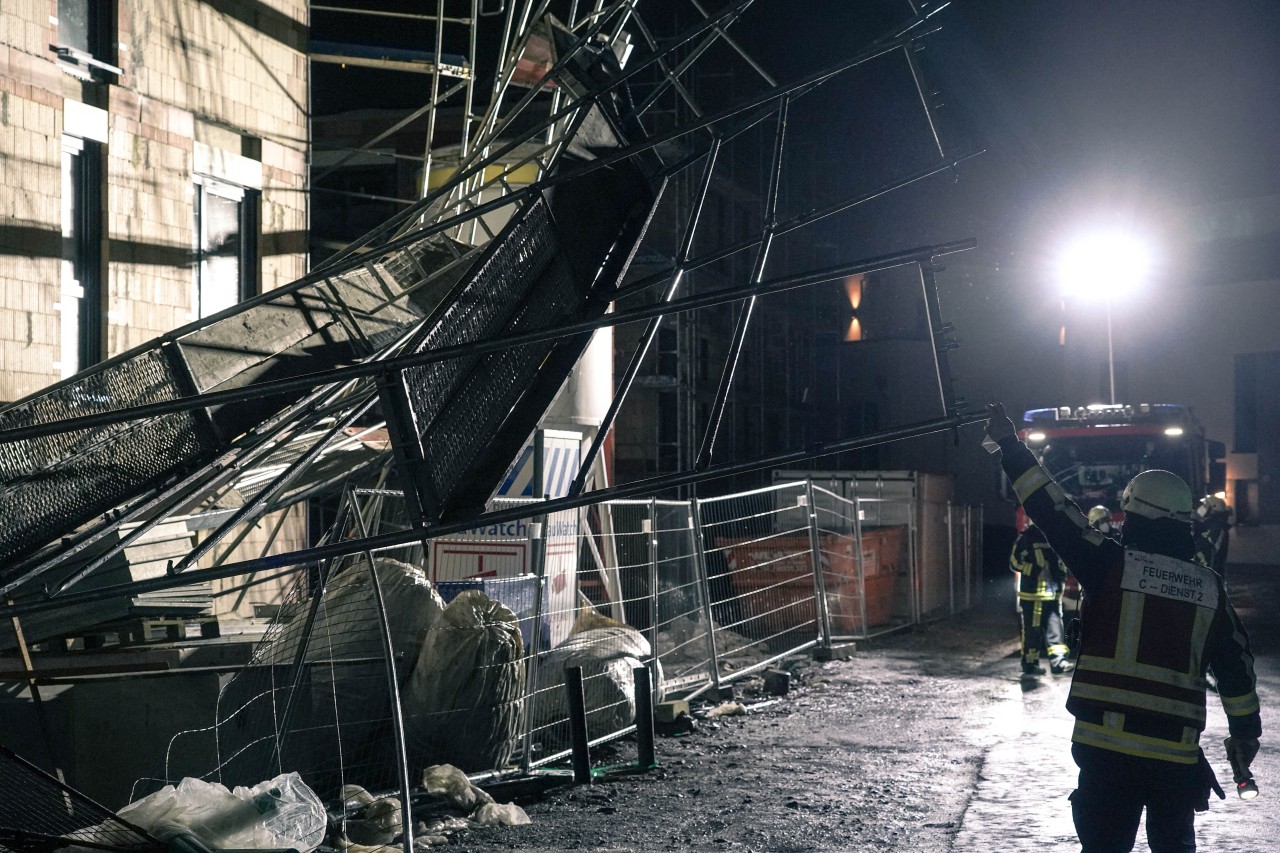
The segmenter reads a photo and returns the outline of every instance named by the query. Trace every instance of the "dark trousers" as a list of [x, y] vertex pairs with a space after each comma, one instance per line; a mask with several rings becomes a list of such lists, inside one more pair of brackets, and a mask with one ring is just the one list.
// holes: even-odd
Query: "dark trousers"
[[1022, 612], [1022, 660], [1027, 663], [1036, 663], [1044, 650], [1051, 659], [1064, 658], [1069, 651], [1064, 638], [1062, 613], [1060, 600], [1042, 601], [1022, 600], [1020, 604]]
[[1146, 828], [1148, 844], [1153, 853], [1182, 853], [1196, 850], [1194, 819], [1197, 791], [1197, 768], [1148, 759], [1142, 759], [1079, 744], [1072, 744], [1072, 755], [1080, 769], [1078, 786], [1071, 796], [1073, 818], [1083, 853], [1127, 853], [1133, 849], [1143, 808], [1147, 811]]

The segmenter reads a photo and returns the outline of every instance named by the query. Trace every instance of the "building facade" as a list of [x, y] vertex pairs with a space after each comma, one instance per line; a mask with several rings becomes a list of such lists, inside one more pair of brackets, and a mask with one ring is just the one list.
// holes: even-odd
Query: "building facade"
[[0, 400], [9, 402], [250, 295], [292, 280], [305, 272], [307, 110], [306, 3], [297, 0], [211, 2], [141, 0], [14, 0], [0, 9], [0, 177], [4, 186], [0, 222]]
[[[301, 277], [307, 270], [308, 195], [307, 191], [308, 111], [307, 4], [302, 0], [7, 0], [0, 8], [0, 353], [0, 405], [23, 397], [206, 315]], [[236, 556], [256, 556], [269, 538], [275, 550], [303, 547], [306, 527], [299, 512], [270, 535], [274, 520], [244, 540]], [[229, 608], [251, 616], [254, 603], [279, 592], [258, 590], [252, 595], [218, 599]]]

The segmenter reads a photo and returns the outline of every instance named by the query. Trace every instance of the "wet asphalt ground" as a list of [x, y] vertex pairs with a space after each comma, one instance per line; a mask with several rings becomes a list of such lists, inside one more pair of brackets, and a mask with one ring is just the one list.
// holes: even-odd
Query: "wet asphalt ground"
[[[520, 799], [533, 824], [462, 832], [449, 845], [468, 850], [562, 851], [743, 850], [791, 853], [801, 851], [923, 851], [927, 853], [1010, 853], [1078, 850], [1067, 799], [1077, 774], [1068, 749], [1072, 722], [1064, 707], [1070, 676], [1022, 679], [1017, 660], [1017, 630], [1009, 584], [996, 577], [979, 608], [956, 617], [866, 643], [846, 659], [822, 663], [803, 658], [787, 661], [798, 685], [787, 697], [741, 716], [702, 720], [696, 733], [657, 740], [658, 769], [644, 775], [624, 775]], [[1252, 767], [1263, 795], [1249, 803], [1236, 798], [1221, 743], [1227, 732], [1225, 717], [1212, 694], [1203, 746], [1229, 796], [1196, 819], [1199, 850], [1262, 853], [1280, 850], [1280, 616], [1280, 566], [1233, 566], [1227, 575], [1230, 595], [1251, 633], [1257, 664], [1264, 725], [1262, 751]], [[622, 763], [635, 754], [624, 742], [607, 756]], [[1147, 850], [1143, 828], [1135, 850]]]

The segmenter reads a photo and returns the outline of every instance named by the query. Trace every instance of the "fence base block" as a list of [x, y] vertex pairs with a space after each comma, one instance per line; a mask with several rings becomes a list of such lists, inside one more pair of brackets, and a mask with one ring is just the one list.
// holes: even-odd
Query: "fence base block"
[[853, 642], [847, 642], [834, 644], [828, 647], [817, 646], [814, 651], [814, 659], [821, 661], [828, 661], [840, 659], [856, 653], [857, 649], [857, 644]]
[[656, 722], [666, 724], [673, 723], [683, 713], [690, 714], [690, 705], [688, 701], [682, 700], [670, 700], [655, 704], [654, 717]]

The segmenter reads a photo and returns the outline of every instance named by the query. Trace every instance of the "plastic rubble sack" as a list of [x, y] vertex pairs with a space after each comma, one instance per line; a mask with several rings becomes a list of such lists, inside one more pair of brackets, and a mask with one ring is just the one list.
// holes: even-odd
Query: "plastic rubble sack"
[[[368, 562], [362, 558], [346, 564], [328, 579], [319, 603], [304, 656], [303, 691], [293, 705], [282, 757], [287, 766], [303, 767], [308, 782], [327, 797], [335, 797], [344, 780], [377, 787], [386, 783], [387, 767], [394, 763], [394, 751], [389, 748], [391, 703], [382, 632]], [[282, 701], [305, 629], [311, 600], [301, 600], [289, 606], [288, 621], [270, 634], [256, 655], [261, 666], [245, 669], [225, 689], [219, 706], [242, 718], [220, 727], [220, 751], [231, 778], [259, 778], [274, 760], [276, 713], [271, 703]], [[386, 612], [401, 693], [431, 626], [441, 618], [445, 605], [421, 568], [383, 556], [373, 559]]]
[[523, 809], [514, 803], [503, 804], [493, 803], [487, 803], [480, 806], [471, 816], [471, 820], [481, 825], [503, 825], [510, 826], [531, 824], [531, 820]]
[[182, 780], [177, 786], [169, 785], [127, 806], [118, 813], [120, 818], [147, 831], [162, 842], [185, 835], [192, 836], [211, 849], [274, 849], [292, 848], [303, 853], [314, 850], [324, 839], [327, 827], [327, 814], [321, 801], [295, 771], [248, 788], [238, 787], [230, 791], [223, 785], [189, 777]]
[[422, 781], [423, 788], [431, 795], [446, 798], [453, 806], [466, 813], [471, 813], [477, 806], [495, 802], [492, 796], [470, 781], [459, 768], [449, 764], [441, 764], [425, 768]]
[[509, 761], [522, 731], [523, 643], [516, 616], [505, 606], [477, 590], [465, 590], [452, 600], [428, 633], [404, 694], [402, 706], [406, 733], [406, 749], [412, 765], [449, 763], [470, 772], [502, 767]]
[[398, 797], [373, 798], [370, 794], [371, 802], [365, 805], [355, 817], [349, 817], [345, 822], [345, 831], [348, 845], [367, 846], [375, 846], [390, 845], [403, 835], [402, 803]]
[[[624, 728], [634, 722], [636, 710], [633, 669], [641, 666], [651, 655], [649, 641], [634, 628], [601, 617], [585, 624], [603, 624], [603, 627], [590, 627], [573, 634], [560, 645], [539, 659], [533, 718], [535, 728], [568, 719], [568, 708], [564, 686], [566, 669], [581, 666], [589, 736], [596, 737]], [[656, 660], [652, 684], [661, 685], [661, 672]]]
[[[315, 618], [305, 660], [309, 662], [339, 658], [382, 658], [383, 642], [367, 561], [359, 559], [343, 567], [327, 583]], [[404, 678], [411, 672], [427, 634], [443, 612], [444, 603], [420, 567], [385, 557], [375, 557], [374, 563], [380, 586], [399, 675]], [[269, 643], [263, 654], [269, 664], [291, 664], [306, 624], [310, 601], [301, 601], [292, 607], [290, 621]]]

